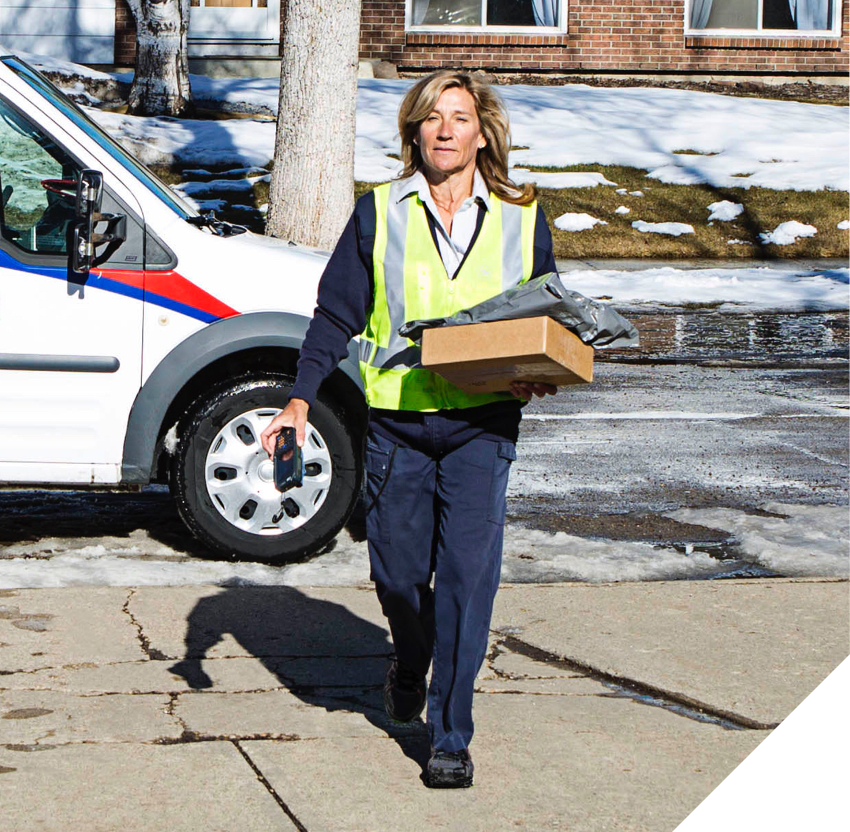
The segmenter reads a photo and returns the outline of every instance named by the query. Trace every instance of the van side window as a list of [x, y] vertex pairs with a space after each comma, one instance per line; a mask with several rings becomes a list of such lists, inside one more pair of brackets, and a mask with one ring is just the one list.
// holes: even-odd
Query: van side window
[[61, 147], [34, 125], [0, 99], [0, 235], [6, 241], [30, 253], [64, 255], [68, 252], [68, 239], [75, 217], [75, 197], [80, 168]]

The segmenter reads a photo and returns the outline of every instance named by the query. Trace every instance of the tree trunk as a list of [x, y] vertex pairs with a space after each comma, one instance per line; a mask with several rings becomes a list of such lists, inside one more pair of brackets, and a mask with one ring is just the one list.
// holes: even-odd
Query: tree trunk
[[136, 22], [137, 50], [135, 73], [129, 99], [129, 113], [143, 115], [181, 115], [190, 107], [191, 95], [188, 69], [187, 36], [189, 18], [190, 0], [128, 0]]
[[360, 10], [360, 0], [285, 0], [285, 10], [279, 108], [267, 230], [270, 235], [325, 249], [333, 249], [353, 208], [354, 145]]

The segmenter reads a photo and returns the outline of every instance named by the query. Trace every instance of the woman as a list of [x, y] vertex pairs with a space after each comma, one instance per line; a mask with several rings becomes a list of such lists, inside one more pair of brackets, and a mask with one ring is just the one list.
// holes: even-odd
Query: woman
[[470, 787], [474, 768], [467, 748], [473, 735], [472, 704], [474, 681], [485, 655], [493, 600], [499, 583], [508, 473], [514, 456], [523, 399], [556, 391], [551, 385], [514, 382], [510, 393], [467, 394], [420, 366], [419, 348], [396, 333], [406, 320], [446, 316], [485, 300], [529, 278], [556, 270], [549, 231], [530, 185], [520, 190], [507, 179], [508, 127], [505, 110], [487, 83], [469, 74], [442, 71], [418, 81], [405, 96], [398, 115], [404, 165], [400, 178], [360, 198], [320, 281], [317, 309], [304, 342], [290, 402], [261, 435], [264, 447], [271, 455], [275, 436], [283, 426], [295, 426], [298, 444], [302, 444], [309, 407], [321, 382], [347, 352], [348, 340], [359, 334], [361, 369], [370, 413], [366, 449], [368, 543], [372, 577], [391, 630], [396, 655], [387, 674], [383, 697], [389, 717], [403, 722], [417, 718], [426, 703], [426, 672], [434, 661], [427, 697], [427, 722], [432, 749], [425, 780], [430, 787]]

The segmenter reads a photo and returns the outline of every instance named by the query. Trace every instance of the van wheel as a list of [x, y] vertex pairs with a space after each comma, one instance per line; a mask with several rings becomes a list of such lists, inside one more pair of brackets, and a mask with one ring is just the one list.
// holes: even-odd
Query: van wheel
[[351, 512], [358, 496], [361, 482], [360, 441], [334, 402], [320, 396], [311, 408], [303, 452], [305, 474], [302, 486], [282, 494], [274, 487], [272, 462], [260, 444], [260, 433], [286, 404], [293, 379], [277, 375], [238, 379], [210, 393], [194, 406], [178, 433], [178, 445], [172, 462], [171, 485], [181, 516], [192, 532], [218, 555], [272, 562], [299, 560], [318, 551], [337, 535]]

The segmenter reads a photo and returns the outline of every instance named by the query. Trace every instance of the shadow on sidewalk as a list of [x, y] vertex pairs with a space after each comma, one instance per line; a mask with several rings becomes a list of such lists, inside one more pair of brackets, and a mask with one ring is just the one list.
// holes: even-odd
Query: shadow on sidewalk
[[226, 634], [231, 634], [247, 652], [258, 659], [293, 694], [305, 703], [328, 710], [358, 713], [395, 740], [405, 755], [425, 769], [430, 751], [424, 724], [420, 721], [407, 724], [395, 723], [386, 716], [382, 695], [384, 676], [392, 646], [387, 630], [358, 616], [340, 604], [310, 597], [292, 587], [265, 587], [231, 586], [214, 596], [201, 598], [188, 616], [184, 658], [170, 669], [195, 690], [214, 688], [214, 683], [201, 665], [208, 652]]

